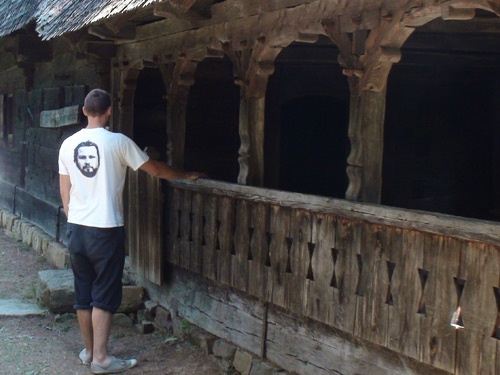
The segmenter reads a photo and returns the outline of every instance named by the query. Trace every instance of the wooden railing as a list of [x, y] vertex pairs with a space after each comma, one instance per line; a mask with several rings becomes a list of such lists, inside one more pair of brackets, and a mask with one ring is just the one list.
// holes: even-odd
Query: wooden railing
[[[313, 319], [436, 367], [457, 374], [494, 374], [499, 372], [500, 360], [498, 354], [500, 296], [500, 225], [495, 223], [351, 202], [209, 181], [170, 183], [168, 189], [168, 215], [167, 260], [171, 263], [279, 306], [299, 315]], [[462, 311], [454, 327], [450, 323], [456, 311]]]

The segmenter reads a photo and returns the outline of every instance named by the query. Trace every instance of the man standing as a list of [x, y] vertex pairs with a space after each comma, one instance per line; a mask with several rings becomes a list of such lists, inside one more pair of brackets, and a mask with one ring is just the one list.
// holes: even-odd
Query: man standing
[[179, 171], [161, 162], [152, 160], [131, 140], [122, 134], [108, 131], [105, 127], [111, 114], [111, 101], [108, 93], [98, 88], [90, 92], [85, 99], [83, 110], [88, 119], [88, 126], [66, 139], [61, 146], [59, 156], [60, 191], [65, 213], [68, 219], [69, 249], [75, 284], [75, 307], [85, 348], [81, 351], [79, 357], [84, 364], [90, 364], [92, 374], [106, 374], [120, 372], [135, 366], [137, 361], [133, 359], [124, 360], [108, 355], [107, 348], [113, 313], [120, 307], [122, 296], [122, 278], [125, 255], [124, 248], [123, 191], [127, 167], [137, 170], [139, 168], [156, 177], [172, 180], [179, 179], [195, 180], [202, 176], [200, 173]]

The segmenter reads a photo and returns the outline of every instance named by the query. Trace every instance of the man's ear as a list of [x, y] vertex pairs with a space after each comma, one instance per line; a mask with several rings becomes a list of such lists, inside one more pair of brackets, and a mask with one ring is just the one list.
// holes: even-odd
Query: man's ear
[[85, 107], [82, 107], [82, 111], [85, 116], [88, 117], [87, 111], [86, 111]]
[[111, 107], [112, 106], [108, 107], [106, 114], [109, 116], [111, 116]]

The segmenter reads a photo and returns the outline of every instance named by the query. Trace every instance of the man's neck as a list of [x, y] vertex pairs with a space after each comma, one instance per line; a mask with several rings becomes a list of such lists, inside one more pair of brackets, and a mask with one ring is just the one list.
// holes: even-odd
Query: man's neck
[[96, 117], [88, 117], [88, 124], [86, 128], [89, 129], [101, 128], [105, 128], [107, 121], [108, 120], [106, 116], [100, 116]]

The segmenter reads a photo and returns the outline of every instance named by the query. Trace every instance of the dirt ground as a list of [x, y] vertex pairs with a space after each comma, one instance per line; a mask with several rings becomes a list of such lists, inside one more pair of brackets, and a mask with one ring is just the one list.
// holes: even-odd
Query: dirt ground
[[[59, 375], [77, 375], [90, 374], [89, 367], [81, 364], [78, 359], [78, 354], [82, 347], [77, 321], [73, 314], [57, 316], [49, 312], [43, 317], [0, 317], [0, 375], [40, 375], [44, 374]], [[137, 367], [126, 372], [131, 375], [147, 374], [164, 375], [223, 375], [224, 371], [215, 363], [214, 359], [189, 343], [178, 340], [173, 345], [164, 342], [168, 337], [161, 333], [141, 334], [132, 326], [114, 325], [110, 337], [110, 353], [120, 357], [135, 358], [139, 361]], [[35, 287], [39, 270], [54, 269], [43, 257], [39, 257], [33, 249], [5, 235], [4, 231], [0, 228], [0, 299], [22, 299], [35, 303]]]

